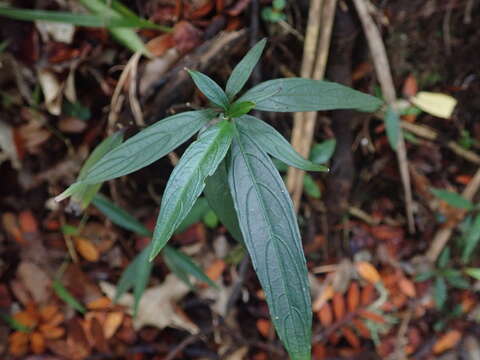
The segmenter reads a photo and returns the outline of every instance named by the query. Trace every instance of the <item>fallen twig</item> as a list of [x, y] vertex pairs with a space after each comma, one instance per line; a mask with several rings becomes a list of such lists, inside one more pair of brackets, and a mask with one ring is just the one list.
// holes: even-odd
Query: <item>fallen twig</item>
[[[377, 76], [379, 80], [383, 95], [388, 105], [393, 106], [396, 101], [396, 93], [385, 48], [379, 31], [369, 13], [367, 4], [365, 0], [353, 0], [362, 24], [368, 42]], [[410, 177], [408, 169], [408, 163], [404, 138], [400, 135], [396, 153], [399, 164], [399, 168], [405, 195], [407, 219], [410, 233], [415, 233], [415, 226], [413, 214], [413, 201]]]
[[[314, 0], [310, 7], [302, 65], [301, 76], [320, 80], [324, 77], [328, 56], [337, 0]], [[292, 146], [303, 156], [308, 158], [314, 134], [317, 112], [309, 112], [305, 113], [296, 113], [294, 117], [294, 125], [292, 133]], [[300, 200], [303, 190], [303, 183], [304, 171], [294, 168], [289, 168], [287, 176], [287, 187], [292, 196], [295, 208], [298, 211]]]

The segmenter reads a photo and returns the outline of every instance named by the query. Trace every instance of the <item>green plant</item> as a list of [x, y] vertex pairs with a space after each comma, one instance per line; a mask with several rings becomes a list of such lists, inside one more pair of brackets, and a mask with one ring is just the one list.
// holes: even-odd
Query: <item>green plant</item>
[[282, 21], [286, 19], [286, 14], [285, 16], [284, 10], [287, 4], [286, 0], [274, 0], [271, 7], [266, 7], [262, 9], [261, 15], [263, 19], [264, 20], [272, 23], [276, 23], [280, 21]]
[[71, 13], [69, 12], [33, 9], [28, 9], [9, 7], [0, 5], [0, 15], [18, 20], [31, 21], [43, 21], [65, 23], [79, 26], [92, 27], [106, 27], [116, 39], [134, 52], [140, 52], [146, 56], [150, 56], [150, 54], [139, 37], [132, 28], [145, 28], [166, 31], [171, 31], [171, 28], [155, 24], [147, 20], [141, 18], [124, 5], [119, 0], [80, 0], [80, 3], [94, 14]]
[[453, 207], [467, 212], [467, 217], [459, 226], [460, 233], [459, 242], [462, 254], [461, 259], [463, 264], [467, 264], [471, 259], [472, 255], [480, 240], [480, 214], [478, 211], [480, 208], [479, 204], [475, 204], [456, 193], [448, 190], [433, 188], [429, 190], [437, 197], [448, 204]]
[[170, 237], [182, 222], [203, 191], [211, 207], [233, 237], [244, 243], [265, 293], [274, 325], [291, 358], [295, 360], [310, 359], [312, 315], [306, 263], [301, 244], [300, 233], [292, 203], [284, 184], [269, 155], [291, 165], [307, 171], [325, 171], [325, 167], [302, 158], [272, 126], [246, 113], [251, 110], [284, 112], [353, 109], [366, 112], [376, 111], [382, 104], [381, 100], [335, 83], [298, 78], [269, 80], [252, 88], [237, 98], [259, 59], [266, 43], [265, 38], [251, 49], [235, 68], [227, 82], [225, 91], [209, 77], [197, 71], [188, 70], [194, 82], [212, 104], [208, 109], [181, 113], [164, 119], [152, 125], [111, 150], [82, 174], [81, 178], [57, 198], [61, 199], [73, 195], [84, 186], [91, 186], [130, 173], [147, 166], [172, 151], [198, 132], [198, 138], [188, 146], [171, 175], [163, 195], [160, 212], [153, 236], [150, 253], [145, 255], [142, 261], [152, 260], [165, 246]]

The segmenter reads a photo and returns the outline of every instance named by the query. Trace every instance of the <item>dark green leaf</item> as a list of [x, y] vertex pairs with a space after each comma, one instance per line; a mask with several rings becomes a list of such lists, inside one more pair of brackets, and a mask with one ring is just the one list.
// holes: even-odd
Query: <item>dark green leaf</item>
[[328, 170], [325, 166], [316, 164], [305, 159], [301, 155], [296, 152], [287, 140], [271, 126], [265, 122], [249, 115], [245, 115], [235, 120], [238, 127], [242, 132], [249, 133], [256, 143], [261, 144], [264, 151], [287, 164], [301, 169], [307, 171], [324, 171]]
[[319, 187], [313, 178], [308, 174], [307, 173], [304, 177], [303, 186], [304, 184], [304, 189], [307, 195], [313, 198], [318, 199], [321, 197], [321, 192]]
[[445, 281], [443, 277], [437, 276], [435, 280], [434, 287], [434, 299], [438, 309], [444, 308], [443, 307], [447, 299], [447, 287]]
[[175, 235], [181, 233], [191, 226], [201, 221], [203, 217], [211, 210], [207, 201], [204, 197], [199, 197], [192, 208], [189, 213], [175, 231]]
[[226, 95], [220, 86], [216, 82], [206, 75], [200, 72], [192, 70], [187, 69], [188, 73], [192, 78], [195, 84], [202, 93], [214, 104], [226, 110], [228, 109], [229, 105], [229, 101]]
[[98, 183], [128, 174], [147, 166], [172, 151], [190, 138], [205, 125], [216, 115], [210, 111], [206, 110], [181, 113], [161, 120], [145, 129], [129, 139], [106, 155], [88, 171], [82, 182], [87, 184]]
[[444, 201], [451, 206], [462, 209], [472, 210], [474, 205], [469, 201], [462, 196], [454, 192], [442, 189], [431, 188], [430, 190], [435, 196]]
[[439, 257], [438, 262], [438, 266], [441, 268], [445, 268], [448, 264], [450, 261], [450, 248], [448, 247], [446, 247], [442, 252]]
[[73, 308], [81, 313], [85, 313], [86, 311], [85, 307], [68, 291], [58, 279], [57, 279], [53, 281], [52, 287], [57, 296]]
[[353, 109], [365, 112], [374, 112], [384, 103], [377, 98], [336, 83], [299, 78], [286, 78], [267, 81], [256, 86], [246, 92], [238, 101], [251, 101], [256, 103], [255, 109], [264, 111], [287, 112], [312, 111], [318, 111], [340, 109]]
[[202, 133], [199, 139], [190, 145], [185, 152], [169, 178], [162, 200], [160, 212], [152, 240], [153, 246], [150, 261], [157, 255], [186, 216], [205, 187], [205, 179], [209, 176], [213, 174], [224, 157], [230, 146], [232, 135], [232, 123], [224, 120], [212, 126]]
[[239, 129], [235, 134], [232, 144], [231, 159], [229, 170], [229, 183], [244, 240], [255, 270], [266, 295], [272, 319], [279, 336], [293, 360], [301, 360], [310, 359], [312, 313], [311, 308], [307, 269], [297, 222], [290, 197], [281, 178], [268, 155], [262, 149], [264, 144], [256, 144], [250, 134]]
[[206, 179], [206, 185], [204, 191], [205, 196], [210, 206], [217, 215], [222, 223], [230, 233], [232, 237], [242, 244], [243, 240], [240, 229], [237, 216], [228, 184], [225, 160], [220, 163], [220, 164], [214, 174]]
[[465, 237], [465, 246], [463, 250], [462, 257], [462, 262], [465, 264], [469, 262], [472, 254], [477, 246], [480, 239], [480, 214], [477, 214], [473, 222], [473, 223]]
[[416, 276], [415, 279], [416, 282], [423, 282], [430, 279], [431, 278], [436, 274], [434, 271], [428, 271], [421, 273]]
[[226, 93], [231, 100], [241, 91], [245, 84], [248, 80], [253, 70], [257, 64], [262, 54], [266, 44], [267, 39], [262, 39], [252, 48], [248, 52], [240, 62], [236, 65], [229, 78], [226, 85]]
[[149, 230], [135, 218], [123, 209], [119, 207], [112, 202], [106, 197], [98, 193], [93, 200], [93, 204], [113, 223], [121, 227], [136, 233], [142, 236], [151, 237], [152, 232]]
[[465, 271], [466, 274], [478, 280], [480, 280], [480, 268], [466, 268]]
[[148, 283], [153, 265], [154, 264], [148, 261], [148, 256], [151, 250], [151, 244], [141, 251], [128, 266], [122, 274], [116, 287], [115, 302], [125, 293], [133, 287], [134, 291], [134, 316], [136, 315], [141, 297]]
[[396, 111], [390, 106], [388, 106], [384, 119], [385, 123], [386, 132], [388, 140], [392, 149], [396, 151], [401, 134], [400, 121], [399, 117]]
[[468, 280], [461, 276], [448, 276], [450, 277], [445, 277], [445, 278], [450, 285], [456, 288], [461, 289], [469, 289], [471, 286]]
[[227, 116], [231, 118], [236, 118], [246, 114], [255, 107], [255, 103], [251, 102], [236, 102], [230, 106], [227, 113]]
[[81, 120], [86, 120], [90, 119], [91, 115], [90, 109], [81, 105], [81, 104], [77, 102], [73, 103], [67, 100], [65, 100], [62, 105], [62, 114], [80, 119]]
[[323, 164], [328, 162], [332, 156], [335, 150], [336, 146], [336, 140], [333, 138], [324, 141], [320, 143], [314, 145], [311, 150], [310, 157], [311, 161], [317, 164]]
[[217, 288], [218, 287], [203, 271], [199, 266], [195, 264], [192, 258], [186, 255], [180, 251], [170, 246], [166, 246], [162, 252], [165, 261], [167, 265], [172, 271], [189, 285], [190, 285], [188, 278], [181, 275], [182, 273], [186, 274], [191, 275], [197, 279], [208, 284], [213, 287]]

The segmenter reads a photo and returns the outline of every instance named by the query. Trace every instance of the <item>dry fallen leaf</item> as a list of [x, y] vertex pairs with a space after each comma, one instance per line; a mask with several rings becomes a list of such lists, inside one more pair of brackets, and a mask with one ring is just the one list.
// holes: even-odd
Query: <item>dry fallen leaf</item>
[[94, 244], [88, 239], [83, 237], [76, 237], [75, 240], [75, 246], [77, 250], [83, 258], [85, 258], [87, 261], [94, 262], [98, 261], [100, 257], [100, 254], [98, 250]]
[[439, 93], [427, 92], [420, 92], [413, 96], [410, 100], [413, 104], [425, 112], [426, 112], [437, 117], [447, 119], [451, 118], [453, 112], [457, 104], [457, 100], [449, 95]]
[[63, 84], [58, 80], [57, 75], [50, 71], [45, 69], [41, 69], [38, 73], [38, 78], [45, 100], [45, 105], [48, 111], [53, 115], [57, 116], [61, 114], [62, 96], [63, 88]]
[[[173, 274], [169, 274], [161, 285], [155, 286], [147, 289], [141, 299], [137, 315], [134, 320], [134, 328], [138, 329], [144, 326], [153, 326], [162, 329], [168, 326], [184, 329], [192, 333], [198, 333], [198, 327], [192, 322], [185, 318], [185, 316], [177, 313], [174, 304], [188, 293], [190, 289], [187, 285], [182, 282]], [[113, 299], [117, 288], [112, 284], [105, 282], [101, 282], [100, 286], [102, 290], [109, 298]], [[118, 304], [129, 307], [130, 311], [132, 312], [134, 301], [133, 295], [126, 294], [118, 300]]]
[[119, 311], [115, 311], [117, 312], [111, 312], [107, 314], [106, 319], [104, 325], [104, 330], [105, 338], [108, 339], [112, 337], [118, 329], [122, 323], [124, 317], [124, 313]]
[[378, 272], [374, 266], [368, 262], [364, 261], [360, 261], [355, 264], [358, 274], [365, 280], [373, 284], [375, 284], [380, 281], [380, 276]]
[[435, 354], [439, 354], [447, 350], [451, 349], [458, 344], [462, 336], [461, 332], [457, 330], [451, 330], [439, 338], [436, 342], [433, 347], [433, 353]]

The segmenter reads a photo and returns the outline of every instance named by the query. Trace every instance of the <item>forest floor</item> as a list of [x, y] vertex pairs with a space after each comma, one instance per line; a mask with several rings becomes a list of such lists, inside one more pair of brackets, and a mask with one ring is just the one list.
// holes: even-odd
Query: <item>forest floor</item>
[[[223, 85], [232, 69], [251, 46], [264, 37], [269, 38], [261, 63], [249, 83], [254, 84], [270, 79], [300, 75], [310, 1], [282, 1], [234, 0], [134, 0], [122, 2], [136, 14], [157, 24], [174, 28], [169, 34], [153, 28], [137, 31], [154, 57], [139, 57], [104, 29], [0, 18], [0, 359], [157, 359], [284, 359], [288, 358], [273, 329], [263, 291], [242, 247], [237, 244], [204, 202], [182, 233], [177, 233], [169, 244], [191, 257], [218, 288], [196, 280], [188, 286], [180, 279], [185, 273], [173, 271], [163, 256], [156, 259], [136, 316], [132, 317], [132, 295], [113, 303], [115, 287], [126, 268], [150, 240], [113, 223], [94, 204], [81, 211], [68, 201], [57, 202], [53, 199], [75, 181], [86, 158], [103, 139], [122, 128], [127, 138], [168, 114], [205, 105], [207, 101], [193, 85], [183, 68], [200, 69]], [[308, 173], [299, 205], [299, 220], [310, 277], [314, 315], [313, 359], [457, 359], [480, 360], [480, 257], [476, 247], [480, 239], [480, 72], [480, 0], [371, 0], [371, 14], [382, 35], [399, 104], [403, 107], [401, 119], [407, 158], [403, 163], [411, 181], [412, 201], [405, 194], [397, 154], [391, 147], [382, 116], [337, 111], [318, 113], [311, 155], [330, 166], [330, 173]], [[377, 96], [383, 96], [375, 60], [353, 3], [339, 0], [325, 77]], [[151, 230], [154, 226], [163, 189], [184, 147], [175, 152], [144, 169], [104, 184], [100, 192]], [[12, 6], [78, 12], [78, 3], [50, 0], [46, 1], [12, 1]], [[293, 126], [293, 113], [262, 113], [258, 114], [290, 140]], [[445, 103], [456, 102], [453, 112]]]

